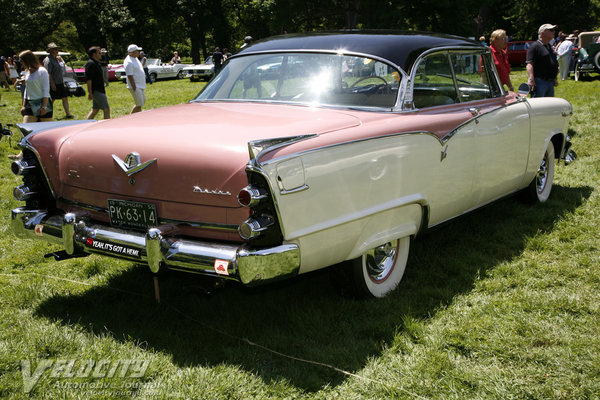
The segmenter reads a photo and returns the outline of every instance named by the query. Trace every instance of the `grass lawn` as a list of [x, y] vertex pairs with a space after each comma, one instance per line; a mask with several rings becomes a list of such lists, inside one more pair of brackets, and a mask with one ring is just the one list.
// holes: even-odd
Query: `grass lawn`
[[[581, 82], [565, 81], [557, 89], [557, 96], [566, 98], [575, 106], [570, 131], [579, 159], [568, 167], [558, 166], [550, 201], [533, 207], [510, 198], [471, 214], [414, 242], [404, 279], [397, 290], [381, 301], [356, 301], [337, 295], [326, 271], [251, 290], [232, 284], [216, 289], [210, 280], [196, 276], [173, 273], [161, 281], [161, 305], [154, 303], [152, 277], [145, 266], [93, 256], [57, 262], [42, 256], [59, 248], [40, 242], [18, 240], [9, 230], [10, 210], [18, 206], [11, 193], [20, 180], [11, 174], [7, 154], [16, 153], [17, 133], [10, 144], [5, 137], [0, 143], [0, 337], [0, 398], [20, 399], [37, 398], [117, 398], [262, 399], [323, 398], [350, 399], [600, 399], [600, 195], [600, 140], [598, 119], [600, 80], [595, 73], [593, 79]], [[164, 80], [148, 87], [146, 109], [184, 102], [194, 97], [204, 84]], [[133, 102], [123, 83], [111, 83], [107, 92], [113, 118], [128, 113]], [[0, 123], [19, 123], [19, 93], [1, 90]], [[72, 113], [83, 119], [91, 103], [85, 98], [70, 98]], [[520, 68], [511, 74], [515, 87], [526, 78]], [[54, 111], [60, 119], [65, 114], [58, 103]]]

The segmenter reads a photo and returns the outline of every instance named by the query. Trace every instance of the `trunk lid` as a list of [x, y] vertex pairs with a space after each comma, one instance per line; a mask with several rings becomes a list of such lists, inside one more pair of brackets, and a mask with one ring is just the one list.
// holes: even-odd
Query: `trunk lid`
[[[339, 110], [315, 109], [308, 107], [269, 104], [203, 103], [189, 103], [150, 111], [88, 125], [71, 136], [60, 146], [58, 171], [61, 184], [78, 188], [154, 200], [231, 207], [238, 207], [237, 192], [247, 184], [245, 167], [249, 159], [248, 141], [309, 134], [322, 134], [359, 125], [360, 119]], [[139, 154], [141, 163], [157, 159], [142, 170], [128, 176], [112, 155], [123, 161], [132, 151]]]

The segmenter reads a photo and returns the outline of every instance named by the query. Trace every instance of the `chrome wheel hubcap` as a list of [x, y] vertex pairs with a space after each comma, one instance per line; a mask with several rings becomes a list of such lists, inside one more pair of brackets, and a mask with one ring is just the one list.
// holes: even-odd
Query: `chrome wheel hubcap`
[[544, 190], [546, 183], [548, 175], [548, 171], [547, 154], [546, 154], [540, 165], [539, 169], [538, 170], [536, 180], [537, 192], [540, 193]]
[[379, 283], [387, 279], [394, 267], [397, 253], [398, 241], [393, 242], [395, 243], [388, 243], [370, 250], [365, 255], [365, 260], [367, 272], [371, 280], [376, 283]]

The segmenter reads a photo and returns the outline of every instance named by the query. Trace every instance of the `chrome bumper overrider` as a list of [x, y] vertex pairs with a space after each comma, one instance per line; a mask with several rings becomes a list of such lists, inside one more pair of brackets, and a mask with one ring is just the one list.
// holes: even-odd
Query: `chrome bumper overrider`
[[244, 245], [222, 244], [212, 242], [169, 237], [169, 231], [151, 227], [147, 232], [128, 231], [101, 224], [90, 224], [77, 218], [74, 213], [51, 215], [45, 210], [33, 210], [22, 208], [12, 209], [12, 228], [16, 235], [21, 238], [40, 239], [63, 246], [65, 251], [69, 255], [88, 253], [100, 254], [140, 262], [146, 262], [153, 273], [166, 268], [199, 273], [237, 280], [246, 285], [253, 285], [296, 275], [300, 265], [300, 255], [298, 246], [294, 244], [286, 244], [264, 249], [252, 249]]

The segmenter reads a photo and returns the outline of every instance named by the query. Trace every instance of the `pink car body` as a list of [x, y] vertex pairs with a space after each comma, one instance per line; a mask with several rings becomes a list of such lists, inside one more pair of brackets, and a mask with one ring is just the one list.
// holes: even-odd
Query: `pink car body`
[[[21, 237], [41, 238], [64, 247], [58, 259], [94, 253], [147, 263], [154, 274], [166, 268], [195, 272], [255, 285], [343, 263], [342, 271], [351, 276], [358, 294], [380, 298], [395, 288], [403, 275], [411, 239], [424, 230], [523, 189], [535, 201], [546, 202], [551, 190], [556, 159], [572, 159], [566, 132], [572, 105], [556, 98], [528, 99], [521, 94], [503, 92], [488, 49], [463, 38], [417, 34], [379, 35], [351, 34], [291, 36], [259, 42], [233, 56], [195, 101], [104, 121], [70, 121], [21, 125], [23, 157], [12, 165], [14, 173], [23, 177], [24, 183], [15, 189], [15, 197], [26, 204], [12, 211], [13, 230]], [[483, 80], [477, 66], [482, 57], [487, 75]]]
[[[116, 81], [117, 77], [115, 73], [116, 70], [122, 67], [122, 65], [109, 64], [108, 67], [108, 77], [109, 81]], [[78, 68], [74, 70], [74, 71], [78, 81], [85, 81], [85, 69], [83, 68]]]

